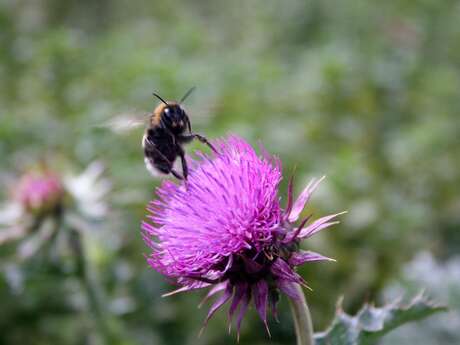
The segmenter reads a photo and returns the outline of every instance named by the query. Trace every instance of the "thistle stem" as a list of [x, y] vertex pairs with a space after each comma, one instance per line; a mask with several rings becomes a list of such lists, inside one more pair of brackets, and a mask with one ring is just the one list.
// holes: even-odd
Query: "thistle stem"
[[290, 305], [292, 314], [294, 321], [297, 341], [297, 345], [314, 345], [313, 333], [313, 329], [311, 317], [307, 303], [304, 294], [300, 285], [295, 283], [295, 288], [297, 291], [298, 299], [289, 298]]
[[73, 248], [76, 255], [79, 276], [87, 296], [88, 302], [96, 324], [96, 326], [102, 336], [107, 343], [114, 344], [115, 343], [115, 336], [109, 324], [100, 289], [91, 271], [91, 266], [85, 251], [82, 233], [77, 230], [71, 230]]

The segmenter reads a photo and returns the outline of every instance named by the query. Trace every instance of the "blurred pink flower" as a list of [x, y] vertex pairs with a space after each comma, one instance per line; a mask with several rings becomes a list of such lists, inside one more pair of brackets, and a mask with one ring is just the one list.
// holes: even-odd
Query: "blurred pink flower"
[[[10, 187], [11, 197], [4, 203], [0, 204], [0, 244], [20, 239], [25, 237], [25, 246], [21, 245], [19, 251], [31, 253], [36, 250], [21, 250], [21, 248], [37, 248], [48, 240], [56, 230], [49, 230], [48, 221], [60, 217], [65, 213], [65, 221], [71, 223], [72, 227], [87, 228], [87, 220], [101, 220], [108, 213], [107, 197], [111, 188], [111, 182], [103, 177], [104, 168], [101, 162], [92, 162], [81, 174], [65, 174], [61, 171], [53, 170], [47, 166], [40, 166], [26, 172], [18, 181]], [[40, 245], [29, 245], [36, 242]], [[22, 256], [31, 256], [31, 254], [23, 255]]]
[[26, 211], [39, 212], [52, 209], [56, 207], [61, 202], [64, 195], [64, 188], [58, 175], [46, 170], [36, 170], [28, 173], [23, 176], [13, 190], [14, 197], [22, 206]]

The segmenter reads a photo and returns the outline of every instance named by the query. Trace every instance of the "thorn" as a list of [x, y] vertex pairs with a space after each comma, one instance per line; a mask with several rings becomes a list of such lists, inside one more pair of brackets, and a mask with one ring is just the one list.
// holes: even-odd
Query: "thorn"
[[303, 285], [302, 286], [312, 292], [315, 291], [310, 287], [304, 282], [303, 282], [299, 284]]
[[268, 325], [267, 321], [265, 319], [264, 323], [266, 330], [270, 339], [271, 339], [271, 335]]
[[173, 295], [177, 292], [176, 291], [172, 291], [161, 295], [162, 298], [165, 298]]

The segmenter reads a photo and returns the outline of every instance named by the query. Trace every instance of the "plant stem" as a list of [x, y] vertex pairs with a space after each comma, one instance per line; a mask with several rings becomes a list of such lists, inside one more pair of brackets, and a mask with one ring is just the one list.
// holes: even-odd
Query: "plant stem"
[[97, 326], [98, 330], [103, 337], [105, 342], [112, 344], [114, 343], [114, 335], [108, 323], [106, 312], [102, 298], [100, 289], [91, 271], [91, 268], [85, 253], [84, 242], [82, 234], [77, 230], [72, 229], [71, 233], [73, 248], [75, 252], [76, 256], [79, 276], [85, 290], [88, 299], [88, 303], [90, 307]]
[[295, 288], [297, 291], [298, 299], [289, 298], [290, 305], [292, 314], [294, 321], [297, 341], [297, 345], [314, 345], [313, 333], [313, 329], [312, 322], [308, 306], [303, 292], [301, 287], [299, 284], [295, 284]]

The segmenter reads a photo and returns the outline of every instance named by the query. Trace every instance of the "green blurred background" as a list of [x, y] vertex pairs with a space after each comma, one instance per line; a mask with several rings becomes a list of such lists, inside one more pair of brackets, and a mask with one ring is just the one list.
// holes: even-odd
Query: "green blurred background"
[[[227, 336], [224, 312], [218, 313], [200, 339], [196, 338], [207, 309], [195, 309], [204, 292], [160, 298], [173, 287], [147, 265], [143, 256], [148, 250], [139, 233], [146, 206], [159, 182], [146, 172], [140, 147], [142, 128], [117, 134], [101, 125], [120, 114], [150, 112], [157, 102], [150, 94], [155, 90], [168, 99], [179, 99], [191, 85], [198, 88], [186, 102], [195, 130], [213, 139], [234, 132], [255, 144], [261, 140], [268, 150], [282, 159], [285, 178], [292, 174], [296, 166], [296, 194], [314, 176], [328, 175], [308, 207], [314, 215], [349, 210], [341, 224], [309, 241], [307, 247], [338, 259], [336, 264], [310, 264], [300, 270], [314, 291], [307, 293], [317, 331], [324, 329], [333, 316], [337, 299], [343, 295], [345, 309], [353, 313], [365, 301], [383, 302], [399, 285], [401, 293], [427, 288], [432, 295], [438, 294], [409, 273], [422, 251], [443, 268], [448, 262], [460, 279], [460, 228], [460, 5], [459, 1], [397, 0], [383, 2], [326, 0], [318, 1], [239, 0], [235, 1], [139, 1], [47, 0], [25, 1], [1, 0], [0, 7], [0, 173], [3, 200], [7, 198], [8, 180], [45, 157], [78, 171], [95, 159], [103, 162], [113, 185], [108, 203], [112, 206], [103, 223], [95, 225], [89, 241], [90, 260], [106, 302], [106, 316], [116, 337], [108, 343], [135, 344], [234, 344], [236, 335]], [[21, 289], [13, 288], [5, 266], [15, 258], [10, 245], [1, 247], [0, 344], [104, 344], [104, 340], [77, 281], [67, 272], [31, 260], [16, 268], [21, 273]], [[273, 337], [270, 343], [253, 309], [244, 321], [240, 344], [293, 344], [293, 327], [285, 298], [281, 300], [281, 323], [270, 322]], [[452, 312], [448, 317], [453, 326], [449, 331], [435, 327], [418, 344], [456, 344], [460, 319]], [[438, 295], [441, 302], [449, 303], [449, 295], [460, 296], [460, 283], [452, 282], [452, 291]], [[437, 277], [441, 286], [444, 278], [422, 268], [421, 277]], [[399, 336], [412, 344], [411, 332], [402, 328]], [[202, 147], [195, 143], [188, 147], [189, 152]], [[284, 197], [287, 177], [281, 187]]]

